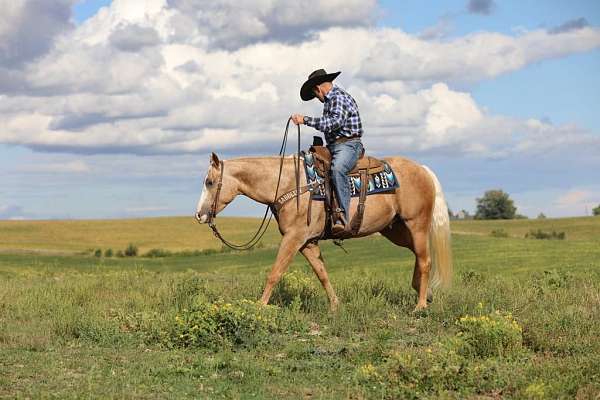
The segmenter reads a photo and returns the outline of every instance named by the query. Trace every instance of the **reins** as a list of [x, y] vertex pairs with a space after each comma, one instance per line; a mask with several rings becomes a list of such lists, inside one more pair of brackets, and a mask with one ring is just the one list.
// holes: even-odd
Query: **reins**
[[[213, 233], [223, 244], [232, 249], [237, 250], [248, 250], [252, 248], [259, 242], [266, 232], [273, 217], [272, 205], [277, 201], [280, 183], [283, 167], [290, 123], [292, 119], [289, 118], [286, 125], [284, 135], [279, 153], [280, 159], [280, 163], [278, 176], [274, 199], [272, 203], [267, 205], [260, 225], [253, 237], [245, 243], [241, 244], [235, 244], [225, 239], [218, 230], [214, 222], [218, 205], [218, 201], [223, 181], [224, 171], [224, 162], [220, 160], [220, 166], [221, 172], [215, 196], [208, 217], [208, 226], [212, 229]], [[298, 124], [297, 129], [297, 157], [294, 161], [296, 184], [296, 191], [299, 192], [300, 172], [300, 127]], [[299, 195], [296, 199], [297, 209], [299, 209]]]

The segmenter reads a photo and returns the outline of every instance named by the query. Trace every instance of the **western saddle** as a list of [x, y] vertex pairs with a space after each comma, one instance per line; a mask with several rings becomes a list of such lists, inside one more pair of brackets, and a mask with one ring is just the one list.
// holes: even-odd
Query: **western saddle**
[[[369, 175], [383, 171], [385, 166], [383, 161], [369, 156], [365, 155], [364, 149], [359, 159], [354, 167], [348, 174], [350, 176], [360, 176], [360, 181], [359, 202], [357, 211], [345, 230], [341, 231], [333, 231], [332, 228], [336, 220], [339, 220], [339, 202], [332, 189], [331, 178], [331, 163], [332, 157], [328, 148], [324, 146], [321, 138], [315, 135], [313, 144], [310, 148], [315, 161], [315, 166], [320, 176], [324, 178], [326, 220], [324, 238], [342, 239], [351, 237], [355, 235], [359, 232], [363, 217], [368, 186]], [[312, 202], [312, 195], [309, 204], [309, 219], [310, 217], [310, 206]]]

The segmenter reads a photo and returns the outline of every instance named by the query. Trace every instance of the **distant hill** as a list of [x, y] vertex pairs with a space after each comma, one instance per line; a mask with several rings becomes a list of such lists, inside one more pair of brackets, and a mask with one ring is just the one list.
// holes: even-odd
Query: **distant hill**
[[[175, 251], [220, 248], [221, 244], [213, 235], [208, 226], [198, 224], [192, 217], [165, 217], [159, 218], [87, 220], [15, 221], [0, 221], [0, 251], [22, 250], [47, 252], [51, 251], [80, 252], [96, 248], [124, 249], [129, 243], [133, 243], [143, 252], [155, 248]], [[588, 240], [600, 242], [600, 216], [575, 218], [528, 220], [504, 220], [482, 221], [476, 220], [452, 221], [452, 230], [455, 235], [488, 235], [494, 230], [502, 229], [511, 237], [522, 237], [531, 230], [557, 231], [565, 232], [567, 240]], [[258, 227], [260, 220], [256, 218], [231, 218], [219, 217], [217, 221], [219, 228], [227, 239], [242, 243], [249, 239]], [[262, 242], [267, 245], [275, 245], [279, 242], [280, 236], [274, 219]]]

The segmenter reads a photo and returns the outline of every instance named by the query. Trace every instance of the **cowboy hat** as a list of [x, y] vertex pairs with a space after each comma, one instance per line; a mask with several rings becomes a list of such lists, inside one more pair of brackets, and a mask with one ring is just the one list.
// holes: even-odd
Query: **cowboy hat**
[[307, 101], [312, 99], [316, 96], [313, 92], [313, 88], [318, 85], [324, 82], [331, 82], [342, 72], [340, 71], [328, 74], [324, 69], [318, 69], [310, 74], [307, 81], [303, 84], [300, 91], [300, 95], [303, 101]]

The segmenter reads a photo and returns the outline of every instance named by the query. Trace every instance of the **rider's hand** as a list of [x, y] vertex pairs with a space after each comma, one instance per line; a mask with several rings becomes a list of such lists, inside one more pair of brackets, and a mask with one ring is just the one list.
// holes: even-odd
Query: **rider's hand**
[[299, 125], [304, 123], [304, 116], [299, 114], [293, 114], [291, 117], [293, 122], [297, 125]]

